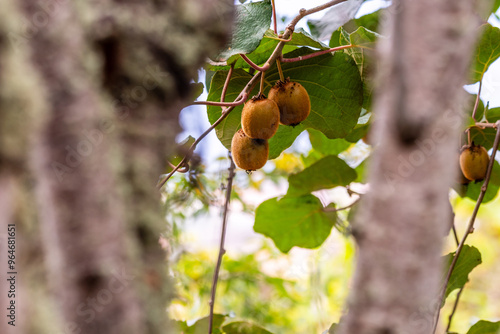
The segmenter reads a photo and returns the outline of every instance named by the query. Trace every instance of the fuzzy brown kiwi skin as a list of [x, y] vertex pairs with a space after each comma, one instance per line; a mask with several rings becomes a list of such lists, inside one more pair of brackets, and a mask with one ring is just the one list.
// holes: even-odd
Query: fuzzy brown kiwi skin
[[232, 139], [231, 148], [231, 152], [235, 163], [238, 167], [247, 171], [247, 172], [256, 170], [262, 168], [266, 163], [268, 159], [269, 147], [267, 140], [261, 139], [253, 139], [247, 136], [241, 128], [235, 134]]
[[271, 89], [268, 95], [269, 99], [274, 100], [278, 106], [280, 111], [280, 122], [285, 125], [296, 126], [306, 119], [310, 113], [311, 108], [309, 95], [302, 85], [287, 78], [285, 81], [278, 81]]
[[489, 156], [485, 148], [479, 145], [475, 145], [472, 142], [472, 145], [463, 145], [460, 156], [460, 164], [461, 170], [463, 174], [468, 180], [475, 181], [479, 181], [483, 180], [486, 176], [488, 166], [489, 162]]
[[280, 115], [278, 106], [273, 100], [267, 99], [264, 95], [260, 94], [246, 102], [243, 108], [241, 119], [242, 129], [248, 137], [256, 139], [270, 139], [277, 132], [280, 121]]

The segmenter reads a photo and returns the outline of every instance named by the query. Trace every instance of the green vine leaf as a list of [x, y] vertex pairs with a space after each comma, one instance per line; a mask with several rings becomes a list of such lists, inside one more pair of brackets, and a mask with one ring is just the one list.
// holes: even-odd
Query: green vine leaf
[[261, 327], [251, 323], [242, 321], [237, 321], [239, 322], [233, 322], [226, 325], [222, 328], [225, 334], [273, 334]]
[[480, 320], [470, 328], [467, 334], [499, 334], [500, 332], [500, 322], [491, 322], [483, 320]]
[[255, 50], [259, 45], [261, 40], [271, 23], [272, 9], [271, 0], [267, 0], [265, 1], [249, 3], [236, 6], [236, 17], [232, 39], [228, 48], [228, 49], [222, 52], [219, 57], [221, 59], [227, 59], [232, 56], [241, 53], [246, 54]]
[[[492, 173], [488, 187], [483, 200], [483, 204], [492, 201], [497, 196], [500, 186], [500, 164], [495, 161], [493, 165]], [[474, 200], [472, 201], [477, 201], [478, 198], [481, 191], [481, 188], [484, 182], [480, 181], [481, 182], [472, 182], [467, 185], [467, 190], [464, 196]]]
[[343, 51], [352, 56], [356, 63], [360, 72], [363, 83], [364, 101], [363, 106], [365, 109], [369, 109], [371, 105], [371, 98], [373, 87], [372, 79], [374, 70], [374, 65], [372, 57], [376, 42], [380, 35], [363, 27], [360, 27], [349, 35], [344, 30], [340, 35], [340, 45], [357, 45], [362, 47], [351, 48]]
[[[176, 321], [175, 323], [181, 333], [188, 334], [205, 334], [208, 332], [209, 322], [209, 318], [208, 316], [198, 320], [189, 327], [185, 321]], [[221, 330], [222, 324], [227, 316], [219, 314], [213, 314], [213, 327], [212, 334], [224, 334]]]
[[474, 60], [472, 70], [472, 74], [469, 83], [473, 83], [477, 82], [481, 80], [484, 74], [492, 63], [500, 56], [500, 28], [494, 27], [488, 23], [483, 25], [481, 31], [481, 37], [477, 46]]
[[[272, 54], [279, 42], [277, 39], [277, 35], [269, 28], [265, 33], [257, 48], [252, 52], [248, 53], [247, 56], [251, 61], [258, 65], [263, 65]], [[323, 50], [329, 48], [324, 44], [313, 37], [301, 28], [299, 28], [293, 33], [291, 41], [286, 43], [283, 49], [282, 53], [288, 53], [298, 48], [298, 46], [306, 46]], [[235, 54], [227, 59], [227, 64], [233, 64], [234, 68], [250, 68], [250, 65], [241, 58], [239, 54]], [[213, 71], [222, 70], [228, 70], [231, 65], [219, 66], [210, 64], [209, 69]]]
[[320, 246], [326, 239], [330, 233], [335, 221], [323, 211], [323, 206], [318, 198], [310, 194], [298, 197], [294, 197], [272, 198], [260, 204], [256, 211], [254, 230], [272, 239], [277, 247], [281, 252], [286, 253], [294, 246], [306, 248], [315, 248]]
[[349, 184], [357, 178], [357, 173], [341, 159], [334, 155], [330, 155], [316, 162], [299, 173], [290, 175], [288, 179], [290, 185], [286, 196], [297, 196], [304, 195], [316, 190], [332, 188], [338, 186], [345, 186]]
[[[481, 254], [478, 249], [473, 246], [464, 245], [446, 288], [445, 297], [447, 297], [454, 290], [462, 288], [468, 281], [468, 276], [473, 269], [478, 265], [482, 263]], [[446, 272], [451, 264], [455, 252], [449, 254], [444, 257], [444, 263], [446, 263]]]
[[[289, 77], [294, 81], [299, 82], [308, 92], [311, 102], [311, 112], [308, 118], [298, 126], [294, 128], [280, 125], [277, 134], [269, 141], [270, 149], [270, 159], [278, 157], [281, 152], [290, 146], [298, 135], [305, 129], [312, 128], [321, 131], [329, 138], [340, 138], [348, 135], [356, 124], [360, 114], [363, 99], [362, 84], [355, 62], [349, 55], [342, 53], [335, 53], [334, 55], [328, 54], [294, 63], [283, 63], [282, 66], [285, 77]], [[218, 138], [225, 147], [230, 149], [232, 136], [240, 127], [242, 106], [237, 106], [215, 129]], [[241, 69], [235, 69], [229, 83], [225, 101], [234, 101], [238, 95], [252, 77], [249, 73]], [[217, 71], [213, 76], [207, 100], [212, 101], [219, 101], [228, 71]], [[280, 78], [276, 66], [273, 66], [266, 74], [264, 91], [266, 95], [269, 90]], [[221, 116], [222, 108], [214, 106], [208, 106], [207, 110], [210, 123], [212, 124]], [[286, 58], [297, 57], [314, 51], [306, 47], [285, 55]], [[256, 95], [259, 87], [255, 87], [250, 96]]]
[[317, 130], [312, 129], [308, 129], [309, 138], [312, 146], [314, 149], [324, 155], [337, 155], [345, 150], [351, 146], [351, 143], [341, 138], [335, 139], [330, 139], [326, 137], [323, 133]]
[[[311, 112], [309, 116], [303, 123], [306, 128], [311, 128], [321, 131], [329, 138], [344, 138], [356, 124], [361, 111], [363, 100], [362, 84], [360, 75], [353, 58], [344, 53], [336, 52], [333, 56], [328, 54], [293, 63], [282, 63], [284, 77], [300, 83], [308, 92], [311, 102]], [[275, 65], [266, 74], [266, 80], [269, 85], [266, 89], [270, 89], [275, 82], [279, 80], [279, 75]], [[307, 48], [302, 48], [284, 55], [284, 58], [293, 58], [306, 55], [314, 51]]]

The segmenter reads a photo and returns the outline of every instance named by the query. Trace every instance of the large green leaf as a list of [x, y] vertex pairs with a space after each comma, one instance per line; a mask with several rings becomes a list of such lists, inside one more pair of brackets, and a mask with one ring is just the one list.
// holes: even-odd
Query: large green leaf
[[273, 334], [261, 327], [251, 323], [242, 321], [237, 321], [239, 322], [233, 322], [223, 326], [223, 330], [225, 334]]
[[500, 56], [500, 28], [494, 27], [488, 23], [482, 26], [482, 30], [481, 37], [478, 43], [473, 64], [473, 72], [471, 76], [470, 83], [473, 83], [481, 80], [484, 74], [492, 63]]
[[[247, 57], [254, 63], [258, 65], [263, 65], [271, 55], [279, 42], [278, 37], [271, 29], [267, 29], [258, 46], [255, 50], [247, 54]], [[328, 47], [320, 41], [315, 38], [301, 28], [299, 28], [293, 33], [291, 41], [286, 43], [283, 49], [282, 53], [288, 53], [298, 48], [298, 46], [306, 46], [319, 49], [328, 49]], [[234, 68], [250, 68], [250, 65], [241, 58], [239, 54], [235, 54], [227, 59], [227, 64], [233, 64]], [[222, 70], [228, 70], [231, 65], [225, 65], [221, 66], [217, 65], [210, 65], [209, 69], [213, 71]]]
[[271, 24], [272, 6], [270, 0], [265, 0], [267, 1], [255, 2], [236, 6], [236, 19], [233, 32], [232, 40], [228, 49], [222, 52], [219, 58], [223, 59], [227, 59], [233, 55], [241, 53], [249, 53], [253, 51], [258, 47], [263, 36]]
[[290, 175], [288, 179], [289, 181], [289, 188], [286, 196], [298, 196], [306, 194], [316, 190], [332, 188], [338, 186], [344, 186], [349, 184], [357, 178], [355, 170], [350, 167], [341, 159], [334, 155], [330, 155], [316, 162], [299, 173]]
[[[473, 246], [464, 245], [457, 262], [453, 271], [446, 289], [445, 297], [447, 297], [453, 290], [462, 288], [468, 281], [468, 276], [471, 271], [478, 265], [482, 263], [481, 255], [478, 249]], [[447, 272], [455, 254], [455, 251], [445, 256], [444, 262], [446, 263], [446, 268], [445, 272]]]
[[[329, 54], [294, 63], [286, 63], [282, 65], [285, 77], [289, 77], [293, 80], [302, 84], [309, 94], [311, 102], [311, 113], [307, 119], [295, 128], [280, 125], [277, 134], [269, 142], [271, 159], [277, 157], [282, 151], [290, 146], [298, 135], [306, 128], [312, 128], [322, 131], [328, 138], [337, 138], [346, 136], [356, 124], [361, 110], [362, 98], [362, 83], [354, 60], [348, 55], [340, 53], [333, 55]], [[216, 127], [217, 137], [226, 148], [230, 149], [232, 136], [240, 127], [242, 106], [237, 106], [223, 122]], [[235, 69], [228, 87], [225, 101], [233, 101], [252, 77], [249, 73], [241, 69]], [[213, 77], [207, 99], [211, 101], [219, 101], [228, 71], [217, 71]], [[280, 78], [275, 65], [266, 74], [266, 78], [264, 90], [265, 94]], [[208, 115], [210, 123], [214, 123], [221, 115], [221, 107], [208, 106]], [[300, 49], [284, 56], [290, 58], [313, 52], [309, 49]], [[259, 87], [255, 87], [250, 96], [256, 95]]]
[[312, 129], [308, 129], [309, 137], [312, 147], [317, 151], [325, 155], [336, 155], [344, 151], [351, 146], [351, 143], [342, 138], [332, 139], [327, 138], [323, 133], [317, 130]]
[[[360, 113], [363, 100], [362, 82], [354, 60], [347, 54], [336, 52], [333, 56], [328, 54], [297, 62], [282, 64], [284, 76], [301, 84], [308, 92], [311, 102], [311, 112], [309, 116], [303, 123], [306, 128], [313, 128], [321, 131], [329, 138], [344, 138], [356, 124]], [[302, 48], [284, 55], [285, 59], [303, 56], [314, 51], [307, 48]], [[266, 74], [267, 81], [273, 84], [280, 79], [275, 65]]]
[[467, 334], [500, 334], [500, 322], [492, 322], [481, 320], [480, 320], [470, 328]]
[[256, 214], [254, 228], [255, 231], [271, 238], [279, 250], [286, 254], [293, 246], [308, 248], [315, 248], [320, 246], [327, 238], [335, 222], [323, 210], [323, 206], [318, 198], [309, 194], [298, 197], [284, 197], [279, 200], [275, 198], [270, 199], [260, 204], [256, 210]]

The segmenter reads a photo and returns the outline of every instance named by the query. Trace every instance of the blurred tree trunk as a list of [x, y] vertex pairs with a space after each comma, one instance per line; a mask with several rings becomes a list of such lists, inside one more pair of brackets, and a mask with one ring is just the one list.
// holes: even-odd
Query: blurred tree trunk
[[390, 17], [383, 21], [383, 33], [392, 37], [379, 43], [380, 68], [376, 87], [374, 141], [378, 145], [374, 152], [369, 173], [370, 191], [363, 199], [353, 226], [353, 233], [359, 247], [358, 259], [348, 307], [348, 313], [341, 322], [339, 333], [344, 334], [410, 334], [431, 333], [436, 310], [440, 307], [439, 292], [442, 285], [442, 238], [449, 229], [450, 216], [448, 192], [458, 170], [457, 143], [462, 124], [463, 86], [466, 77], [478, 23], [475, 20], [473, 2], [466, 0], [398, 0], [389, 8]]
[[[197, 69], [208, 55], [223, 47], [231, 27], [233, 4], [231, 0], [95, 1], [90, 2], [9, 0], [0, 5], [0, 198], [1, 233], [5, 233], [7, 223], [17, 223], [21, 278], [18, 315], [22, 333], [170, 333], [166, 310], [171, 290], [167, 276], [166, 252], [159, 244], [160, 234], [166, 230], [159, 194], [155, 188], [158, 177], [165, 169], [167, 156], [171, 153], [178, 128], [178, 112], [194, 97], [189, 81], [197, 76]], [[2, 334], [14, 328], [0, 327]], [[36, 193], [36, 210], [31, 197]]]

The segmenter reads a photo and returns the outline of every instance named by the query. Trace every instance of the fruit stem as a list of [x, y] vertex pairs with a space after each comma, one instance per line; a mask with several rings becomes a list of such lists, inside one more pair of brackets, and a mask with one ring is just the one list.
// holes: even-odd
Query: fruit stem
[[475, 103], [472, 114], [472, 118], [473, 118], [475, 122], [476, 120], [475, 118], [479, 104], [480, 96], [482, 88], [482, 80], [480, 80], [479, 85], [478, 92], [476, 98]]
[[281, 66], [281, 62], [279, 58], [275, 60], [277, 61], [276, 62], [280, 78], [280, 81], [284, 82], [285, 81]]
[[303, 56], [301, 56], [293, 58], [282, 58], [281, 61], [285, 63], [290, 62], [295, 62], [304, 60], [308, 59], [325, 54], [330, 53], [341, 50], [351, 48], [358, 47], [360, 46], [354, 45], [343, 45], [345, 46], [340, 46], [336, 47], [326, 50], [319, 51], [314, 53]]
[[259, 95], [259, 97], [263, 95], [264, 84], [265, 72], [261, 72], [262, 74], [261, 73], [260, 87], [258, 97]]
[[248, 64], [254, 69], [260, 72], [266, 71], [266, 70], [270, 68], [270, 64], [268, 59], [268, 61], [265, 65], [261, 67], [252, 62], [245, 54], [240, 54], [240, 55], [244, 61]]
[[208, 333], [211, 334], [213, 325], [214, 308], [218, 278], [223, 256], [226, 252], [224, 248], [226, 233], [227, 220], [227, 216], [231, 194], [232, 189], [232, 185], [235, 174], [235, 165], [230, 152], [229, 153], [230, 166], [229, 169], [229, 175], [227, 181], [226, 195], [223, 213], [221, 234], [218, 257], [216, 267], [214, 273], [211, 291], [211, 298], [209, 304], [210, 308], [209, 321], [209, 329]]
[[221, 102], [225, 102], [224, 101], [226, 94], [230, 79], [231, 79], [232, 74], [234, 67], [234, 63], [232, 63], [227, 75], [221, 95]]
[[273, 17], [274, 29], [274, 33], [277, 34], [277, 24], [276, 13], [276, 9], [275, 0], [272, 0], [272, 5]]

